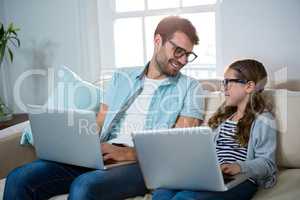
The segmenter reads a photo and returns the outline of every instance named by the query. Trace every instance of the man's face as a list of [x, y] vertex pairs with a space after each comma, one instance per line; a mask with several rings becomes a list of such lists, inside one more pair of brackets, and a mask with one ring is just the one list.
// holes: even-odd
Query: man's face
[[[186, 52], [192, 52], [193, 48], [193, 44], [190, 40], [184, 33], [180, 32], [175, 32], [173, 36], [170, 40], [166, 41], [162, 46], [162, 41], [160, 41], [161, 43], [155, 45], [158, 45], [156, 53], [154, 58], [157, 65], [159, 71], [163, 74], [167, 76], [176, 76], [181, 69], [182, 68], [187, 64], [187, 55], [183, 53]], [[185, 52], [182, 52], [182, 56], [178, 57], [178, 55], [176, 58], [176, 56], [178, 52], [180, 56], [180, 49]], [[159, 39], [155, 41], [155, 42], [159, 42]]]

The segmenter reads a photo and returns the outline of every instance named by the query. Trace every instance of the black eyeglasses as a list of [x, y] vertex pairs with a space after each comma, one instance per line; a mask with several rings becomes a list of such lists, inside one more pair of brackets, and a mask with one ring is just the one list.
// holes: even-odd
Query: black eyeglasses
[[176, 59], [178, 59], [184, 55], [186, 56], [187, 60], [187, 62], [193, 62], [198, 56], [193, 52], [189, 52], [184, 49], [180, 47], [170, 40], [168, 40], [175, 48], [174, 52], [173, 54]]
[[248, 82], [248, 80], [238, 79], [224, 79], [222, 82], [223, 86], [226, 87], [227, 87], [230, 82], [233, 82], [243, 84], [247, 84]]

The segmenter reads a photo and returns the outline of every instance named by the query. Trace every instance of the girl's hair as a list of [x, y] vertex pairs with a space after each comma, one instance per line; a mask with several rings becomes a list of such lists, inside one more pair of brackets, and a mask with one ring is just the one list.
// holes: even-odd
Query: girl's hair
[[[262, 92], [267, 82], [267, 73], [262, 63], [255, 60], [249, 59], [244, 60], [239, 60], [231, 64], [228, 68], [234, 70], [236, 73], [236, 78], [241, 80], [252, 81], [255, 83], [256, 87], [254, 92], [250, 94], [249, 102], [246, 107], [244, 115], [238, 122], [237, 126], [237, 130], [235, 138], [242, 146], [247, 146], [249, 138], [251, 126], [257, 115], [265, 111], [272, 112], [272, 106], [267, 104], [262, 95]], [[208, 121], [208, 125], [212, 128], [216, 128], [227, 119], [234, 114], [237, 110], [237, 106], [225, 106], [225, 101], [213, 115]]]

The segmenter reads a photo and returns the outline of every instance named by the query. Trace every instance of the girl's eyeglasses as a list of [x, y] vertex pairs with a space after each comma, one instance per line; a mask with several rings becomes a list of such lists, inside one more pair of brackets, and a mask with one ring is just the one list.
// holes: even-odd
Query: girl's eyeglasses
[[250, 81], [246, 80], [240, 79], [225, 79], [222, 81], [222, 85], [225, 87], [227, 87], [230, 82], [238, 83], [242, 84], [246, 84]]

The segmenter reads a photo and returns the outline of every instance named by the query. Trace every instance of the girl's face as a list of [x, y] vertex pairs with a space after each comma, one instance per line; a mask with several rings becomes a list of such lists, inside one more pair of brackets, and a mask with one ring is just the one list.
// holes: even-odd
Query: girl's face
[[251, 83], [246, 81], [248, 80], [244, 80], [238, 79], [236, 75], [238, 73], [234, 70], [229, 68], [230, 69], [227, 69], [224, 75], [224, 83], [223, 81], [225, 100], [226, 106], [238, 106], [243, 103], [246, 103], [248, 100], [249, 93], [252, 91], [250, 87], [249, 89], [250, 84], [248, 83]]

